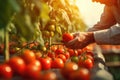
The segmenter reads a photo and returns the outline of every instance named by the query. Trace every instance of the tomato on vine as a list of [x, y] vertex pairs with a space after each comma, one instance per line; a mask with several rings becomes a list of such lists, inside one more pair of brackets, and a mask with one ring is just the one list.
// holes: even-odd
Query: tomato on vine
[[65, 55], [64, 54], [60, 54], [55, 57], [60, 58], [63, 60], [64, 64], [66, 61], [67, 60]]
[[86, 67], [88, 69], [92, 69], [93, 67], [93, 61], [89, 58], [88, 58], [85, 56], [80, 56], [78, 63], [79, 66], [82, 67]]
[[51, 60], [49, 58], [45, 57], [39, 57], [38, 59], [42, 65], [42, 69], [45, 70], [47, 70], [51, 68]]
[[51, 66], [52, 68], [56, 68], [60, 69], [64, 67], [64, 63], [62, 59], [60, 58], [54, 58], [52, 61]]

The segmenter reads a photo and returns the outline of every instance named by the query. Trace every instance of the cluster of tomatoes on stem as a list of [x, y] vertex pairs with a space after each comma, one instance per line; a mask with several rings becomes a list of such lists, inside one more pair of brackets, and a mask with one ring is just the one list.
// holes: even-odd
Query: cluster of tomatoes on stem
[[[90, 80], [90, 70], [93, 68], [94, 64], [94, 55], [92, 51], [89, 47], [87, 47], [83, 49], [77, 49], [75, 50], [67, 48], [62, 44], [63, 45], [54, 45], [50, 46], [49, 50], [42, 52], [37, 50], [23, 49], [20, 54], [16, 56], [17, 55], [12, 56], [9, 60], [5, 62], [0, 64], [0, 78], [6, 79], [10, 79], [16, 76], [20, 76], [22, 79], [30, 79], [35, 80], [33, 79], [42, 80], [59, 80], [58, 77], [58, 75], [52, 70], [58, 70], [59, 68], [59, 72], [64, 79], [67, 80]], [[67, 40], [68, 38], [66, 37], [62, 38], [65, 39], [62, 41], [68, 41], [71, 39], [74, 39], [69, 37], [69, 39], [69, 40]]]

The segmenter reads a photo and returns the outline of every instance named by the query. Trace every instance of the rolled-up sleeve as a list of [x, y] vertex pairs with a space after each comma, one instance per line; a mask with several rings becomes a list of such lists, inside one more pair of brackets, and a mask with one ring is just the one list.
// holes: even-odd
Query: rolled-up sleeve
[[116, 24], [116, 20], [114, 16], [112, 10], [111, 12], [111, 7], [113, 6], [105, 6], [104, 11], [101, 16], [100, 21], [96, 22], [98, 23], [96, 24], [91, 28], [88, 29], [89, 33], [91, 31], [96, 31], [100, 30], [107, 29]]
[[108, 29], [97, 31], [94, 32], [94, 36], [96, 43], [100, 45], [101, 44], [105, 44], [118, 45], [120, 44], [120, 26], [114, 26]]

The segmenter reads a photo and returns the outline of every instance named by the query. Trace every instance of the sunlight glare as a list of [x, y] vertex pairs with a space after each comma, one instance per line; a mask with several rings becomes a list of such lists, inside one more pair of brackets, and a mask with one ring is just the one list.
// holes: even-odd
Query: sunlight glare
[[104, 5], [99, 3], [93, 2], [91, 1], [93, 0], [76, 0], [76, 4], [78, 7], [81, 15], [83, 19], [88, 26], [89, 27], [91, 27], [98, 22], [103, 11], [103, 9]]

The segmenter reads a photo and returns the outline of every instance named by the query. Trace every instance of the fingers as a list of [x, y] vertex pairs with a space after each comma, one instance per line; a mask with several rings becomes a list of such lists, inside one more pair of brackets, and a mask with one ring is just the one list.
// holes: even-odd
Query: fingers
[[80, 32], [75, 32], [77, 33], [72, 33], [72, 34], [74, 37], [78, 37], [80, 34]]
[[80, 33], [75, 35], [77, 36], [72, 40], [66, 43], [65, 44], [66, 47], [73, 49], [81, 49], [88, 45], [89, 40], [88, 40], [86, 35], [88, 34], [85, 33]]
[[81, 43], [78, 41], [78, 37], [76, 37], [76, 38], [72, 40], [67, 43], [65, 43], [65, 46], [72, 49], [78, 49], [80, 47], [77, 45]]

